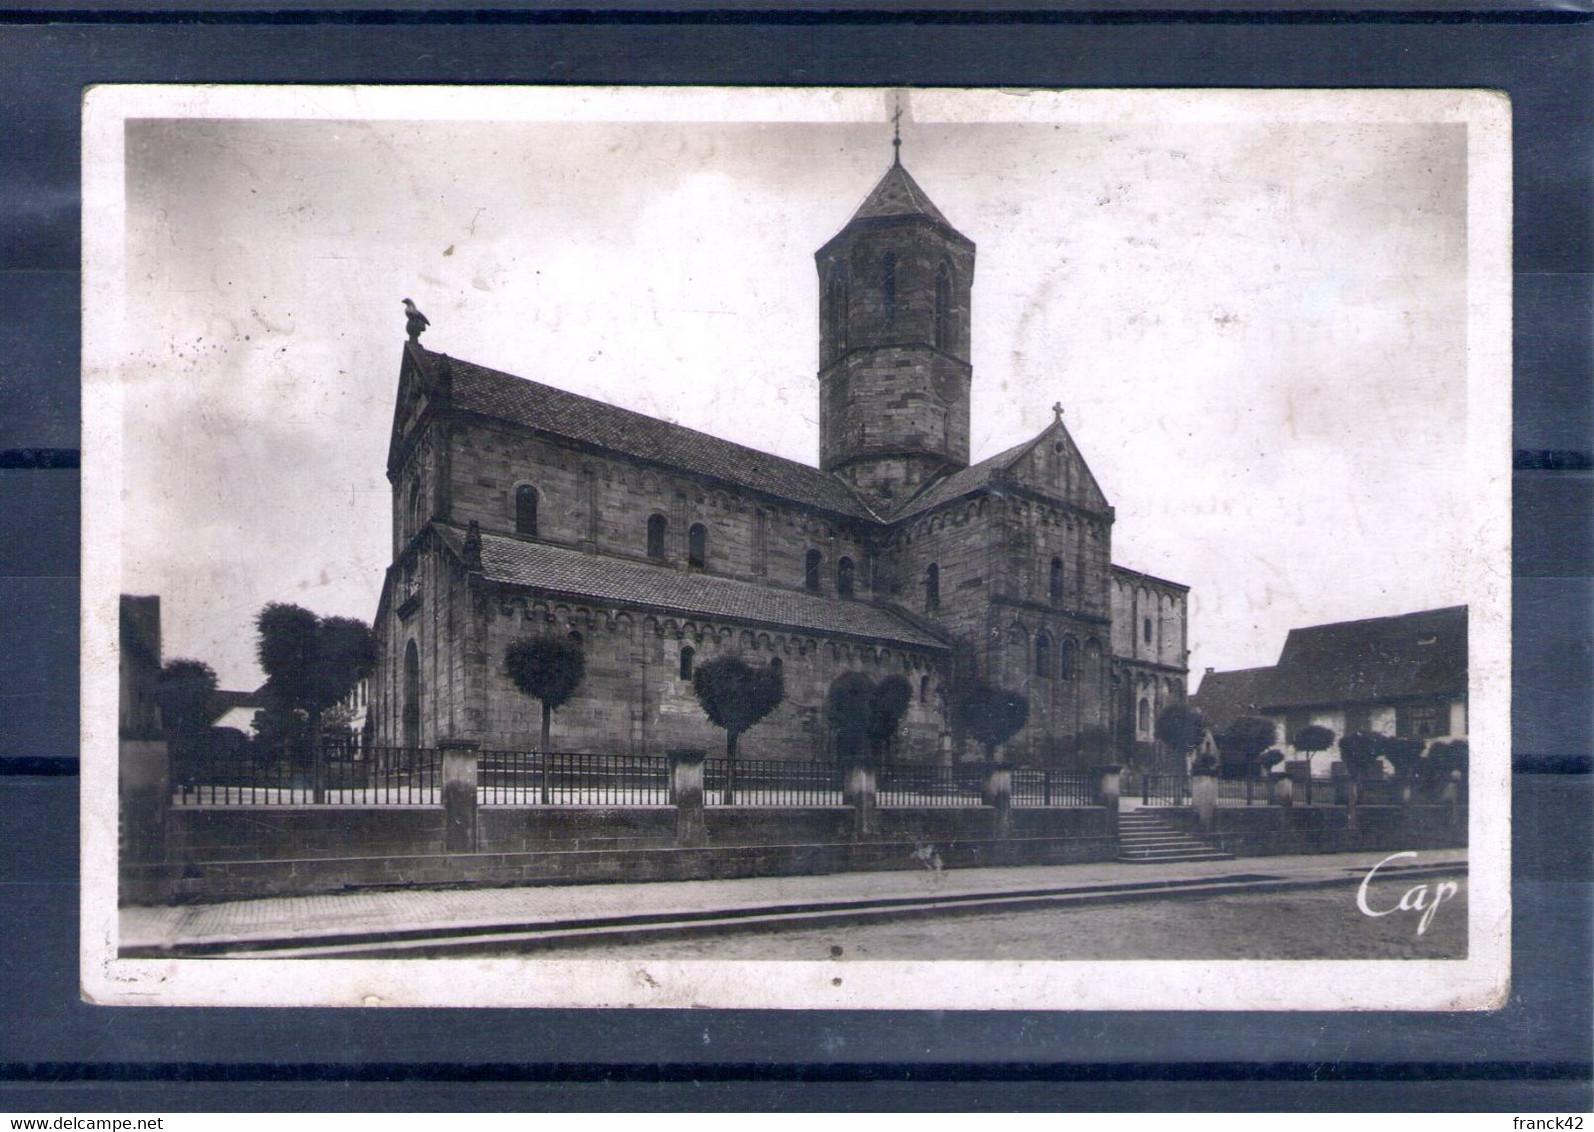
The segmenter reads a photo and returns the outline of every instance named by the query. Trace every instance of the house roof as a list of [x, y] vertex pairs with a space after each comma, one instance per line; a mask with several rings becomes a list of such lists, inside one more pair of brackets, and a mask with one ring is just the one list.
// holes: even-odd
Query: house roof
[[900, 162], [895, 162], [871, 191], [849, 222], [867, 219], [906, 216], [923, 216], [948, 228], [952, 227]]
[[[717, 617], [792, 629], [884, 641], [921, 648], [946, 649], [948, 643], [892, 607], [863, 600], [846, 600], [577, 551], [483, 532], [482, 537], [482, 574], [491, 581], [581, 598], [667, 611], [673, 614]], [[437, 525], [457, 554], [463, 552], [463, 534], [456, 529]]]
[[230, 711], [236, 709], [262, 709], [265, 705], [263, 694], [264, 685], [259, 689], [252, 691], [219, 690], [212, 694], [208, 707], [211, 720], [219, 719]]
[[655, 463], [714, 478], [791, 502], [855, 518], [877, 518], [845, 482], [812, 466], [778, 457], [685, 427], [509, 374], [412, 347], [414, 354], [429, 370], [429, 377], [450, 382], [452, 403], [458, 408]]
[[1266, 691], [1266, 706], [1282, 708], [1383, 701], [1414, 697], [1465, 694], [1467, 686], [1467, 607], [1459, 606], [1395, 616], [1323, 625], [1291, 630]]
[[1239, 715], [1296, 708], [1383, 703], [1424, 697], [1465, 695], [1467, 687], [1467, 606], [1458, 606], [1394, 616], [1297, 628], [1289, 633], [1277, 666], [1207, 674], [1192, 701], [1203, 710], [1218, 730]]
[[1208, 723], [1214, 732], [1221, 732], [1240, 717], [1257, 714], [1260, 709], [1262, 695], [1275, 670], [1272, 666], [1224, 672], [1210, 672], [1204, 676], [1197, 691], [1190, 698], [1191, 704], [1205, 714]]

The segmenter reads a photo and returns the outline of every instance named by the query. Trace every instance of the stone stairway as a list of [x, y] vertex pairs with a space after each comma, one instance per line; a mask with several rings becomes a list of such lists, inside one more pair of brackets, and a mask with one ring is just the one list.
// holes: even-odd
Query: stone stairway
[[1136, 863], [1154, 863], [1233, 859], [1233, 855], [1222, 851], [1194, 836], [1180, 831], [1153, 810], [1143, 809], [1122, 812], [1119, 817], [1119, 861]]

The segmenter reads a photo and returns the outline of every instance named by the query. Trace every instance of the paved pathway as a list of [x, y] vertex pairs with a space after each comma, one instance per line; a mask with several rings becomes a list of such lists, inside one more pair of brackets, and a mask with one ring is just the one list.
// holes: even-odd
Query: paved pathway
[[[480, 933], [488, 930], [543, 931], [573, 924], [620, 920], [662, 926], [711, 913], [776, 919], [809, 915], [817, 908], [876, 907], [883, 901], [923, 903], [986, 896], [999, 899], [1037, 893], [1105, 899], [1143, 897], [1148, 885], [1169, 896], [1210, 890], [1213, 885], [1275, 887], [1281, 883], [1307, 885], [1359, 880], [1386, 852], [1265, 857], [1149, 865], [1109, 862], [1077, 865], [854, 873], [730, 880], [452, 890], [404, 890], [248, 900], [202, 905], [123, 908], [120, 947], [146, 954], [171, 949], [283, 946], [319, 941], [374, 942], [411, 933]], [[1465, 871], [1466, 850], [1431, 850], [1386, 866]]]

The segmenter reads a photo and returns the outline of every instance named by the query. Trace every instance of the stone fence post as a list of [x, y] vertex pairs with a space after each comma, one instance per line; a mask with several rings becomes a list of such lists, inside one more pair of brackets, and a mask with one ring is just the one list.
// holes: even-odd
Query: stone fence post
[[1010, 830], [1013, 774], [1011, 763], [993, 763], [987, 765], [983, 788], [983, 802], [994, 808], [994, 836], [998, 838], [1006, 837]]
[[1114, 836], [1117, 834], [1122, 784], [1122, 765], [1110, 764], [1093, 768], [1093, 772], [1096, 777], [1096, 804], [1106, 809], [1108, 814], [1110, 827]]
[[1294, 785], [1295, 777], [1287, 773], [1276, 773], [1271, 776], [1270, 804], [1285, 807], [1292, 807], [1294, 799]]
[[477, 799], [479, 743], [473, 740], [450, 739], [439, 742], [442, 757], [441, 774], [441, 791], [445, 822], [445, 852], [456, 853], [476, 852], [477, 846]]
[[706, 753], [703, 749], [676, 749], [668, 752], [670, 784], [669, 796], [677, 811], [676, 839], [679, 845], [692, 847], [706, 845], [707, 839], [704, 811], [704, 765]]
[[132, 864], [156, 864], [166, 860], [166, 835], [167, 813], [172, 802], [169, 746], [162, 740], [121, 739], [119, 746], [119, 800], [122, 828], [122, 853], [124, 862]]
[[848, 764], [845, 771], [843, 798], [853, 807], [855, 838], [862, 839], [873, 837], [877, 831], [876, 808], [877, 780], [874, 764], [859, 760]]
[[1201, 828], [1206, 832], [1212, 829], [1219, 796], [1219, 777], [1214, 774], [1198, 774], [1191, 774], [1191, 790], [1192, 802], [1197, 812]]

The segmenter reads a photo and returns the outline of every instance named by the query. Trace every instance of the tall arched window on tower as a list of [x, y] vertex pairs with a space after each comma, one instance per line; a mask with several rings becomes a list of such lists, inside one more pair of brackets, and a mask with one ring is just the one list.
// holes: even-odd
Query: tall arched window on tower
[[951, 267], [943, 261], [937, 273], [935, 296], [934, 323], [934, 344], [938, 349], [950, 351], [954, 346], [953, 323], [953, 281]]
[[897, 258], [894, 253], [887, 252], [882, 261], [882, 301], [884, 326], [889, 329], [894, 326], [897, 312], [898, 270]]
[[419, 746], [420, 706], [420, 678], [417, 646], [413, 639], [407, 643], [404, 656], [402, 714], [401, 728], [403, 745], [411, 748]]
[[423, 523], [422, 510], [422, 493], [420, 476], [416, 475], [412, 480], [408, 499], [407, 516], [407, 536], [412, 537], [418, 533]]
[[695, 652], [693, 646], [687, 645], [681, 648], [679, 658], [679, 678], [684, 681], [691, 680], [693, 676]]
[[702, 568], [706, 566], [706, 549], [707, 529], [702, 523], [696, 523], [689, 528], [688, 537], [688, 565], [695, 568]]
[[1077, 643], [1073, 637], [1065, 637], [1062, 644], [1061, 653], [1060, 676], [1066, 680], [1075, 680], [1077, 669]]
[[1139, 701], [1137, 712], [1137, 730], [1142, 735], [1148, 735], [1151, 729], [1150, 722], [1150, 707], [1149, 700], [1143, 697]]
[[930, 610], [938, 609], [940, 597], [939, 578], [939, 569], [938, 564], [932, 563], [927, 566], [924, 579], [925, 601], [925, 609]]
[[837, 569], [836, 587], [838, 596], [846, 598], [854, 597], [855, 579], [855, 568], [852, 558], [844, 556], [838, 560]]
[[844, 352], [848, 346], [849, 315], [848, 308], [849, 301], [846, 268], [838, 265], [831, 273], [827, 289], [828, 322], [830, 335], [836, 355]]
[[657, 513], [650, 515], [647, 521], [646, 550], [648, 557], [662, 560], [665, 556], [665, 545], [668, 522], [664, 515]]
[[538, 491], [530, 485], [520, 485], [515, 491], [515, 527], [517, 535], [536, 536], [538, 532]]
[[1050, 600], [1055, 603], [1059, 602], [1063, 599], [1064, 577], [1064, 569], [1062, 559], [1058, 557], [1053, 557], [1050, 564], [1049, 583], [1048, 591]]
[[1148, 617], [1143, 619], [1143, 641], [1147, 644], [1151, 644], [1153, 633], [1152, 620]]
[[820, 572], [822, 560], [822, 553], [817, 550], [809, 550], [805, 559], [805, 588], [813, 592], [818, 592], [820, 588]]
[[1034, 669], [1036, 677], [1049, 678], [1052, 674], [1052, 638], [1046, 632], [1041, 632], [1036, 637], [1034, 649]]

